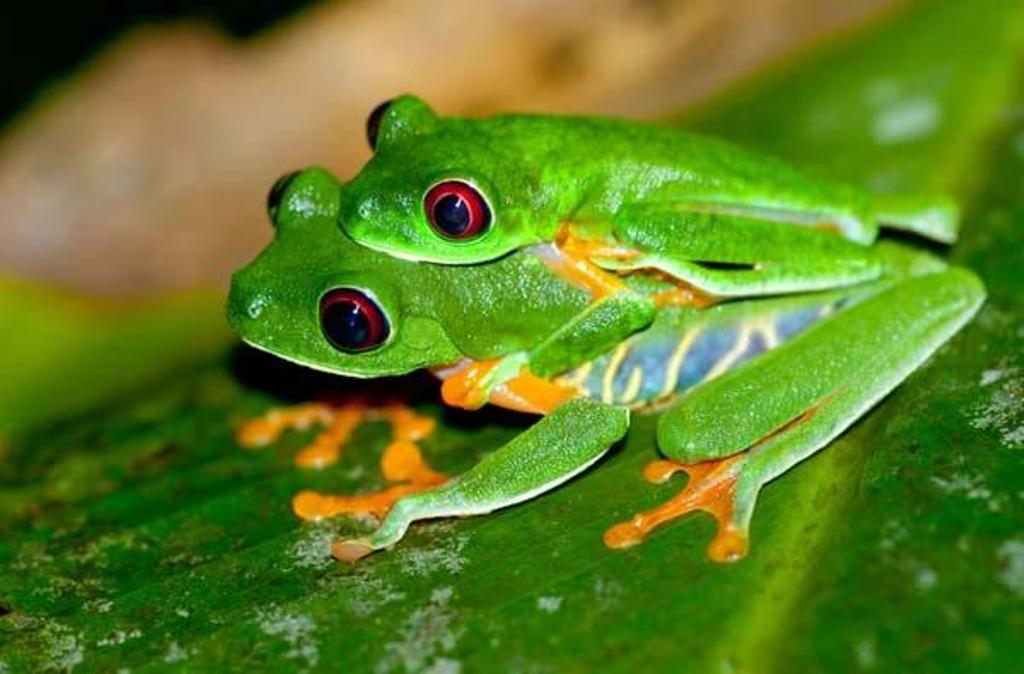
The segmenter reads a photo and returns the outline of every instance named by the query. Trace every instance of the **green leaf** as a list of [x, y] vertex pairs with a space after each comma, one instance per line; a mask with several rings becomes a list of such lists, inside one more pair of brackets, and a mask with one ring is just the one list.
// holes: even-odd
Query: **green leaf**
[[[266, 358], [225, 353], [202, 359], [218, 338], [218, 309], [143, 308], [118, 320], [20, 289], [0, 289], [4, 377], [0, 392], [8, 436], [0, 481], [0, 658], [10, 671], [237, 670], [384, 672], [583, 671], [727, 672], [884, 671], [1015, 672], [1024, 660], [1024, 532], [1021, 451], [1024, 447], [1024, 287], [1019, 252], [1024, 246], [1024, 93], [1024, 6], [1014, 2], [931, 1], [795, 60], [682, 117], [688, 123], [887, 190], [953, 191], [966, 206], [965, 235], [951, 256], [983, 274], [991, 297], [976, 321], [842, 439], [767, 487], [754, 517], [750, 557], [727, 567], [706, 559], [712, 522], [699, 516], [665, 527], [640, 547], [613, 553], [601, 545], [605, 527], [674, 493], [679, 483], [652, 488], [640, 479], [640, 468], [655, 455], [652, 418], [638, 419], [623, 449], [571, 484], [528, 504], [482, 518], [417, 525], [398, 548], [347, 568], [326, 557], [331, 538], [363, 526], [348, 520], [302, 526], [288, 509], [291, 495], [302, 487], [347, 492], [380, 486], [376, 464], [388, 433], [379, 423], [361, 428], [339, 466], [314, 474], [294, 468], [290, 458], [310, 434], [292, 434], [265, 451], [241, 451], [233, 441], [233, 425], [284, 400], [309, 398], [324, 386], [355, 387], [291, 369]], [[428, 400], [436, 391], [414, 378], [401, 387], [424, 389], [422, 409], [443, 421], [424, 448], [434, 466], [455, 473], [524, 427], [517, 417], [446, 412]]]

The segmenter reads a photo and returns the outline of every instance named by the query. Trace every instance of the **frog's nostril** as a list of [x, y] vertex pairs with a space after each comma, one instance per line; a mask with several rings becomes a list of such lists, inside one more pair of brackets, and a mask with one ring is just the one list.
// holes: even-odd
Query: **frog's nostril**
[[229, 322], [236, 330], [240, 330], [247, 324], [258, 320], [264, 313], [272, 300], [266, 292], [260, 291], [253, 292], [248, 290], [236, 283], [232, 285], [227, 302], [227, 310]]
[[258, 294], [250, 299], [245, 306], [245, 311], [249, 318], [255, 320], [259, 318], [263, 312], [265, 308], [269, 303], [269, 298], [264, 294]]

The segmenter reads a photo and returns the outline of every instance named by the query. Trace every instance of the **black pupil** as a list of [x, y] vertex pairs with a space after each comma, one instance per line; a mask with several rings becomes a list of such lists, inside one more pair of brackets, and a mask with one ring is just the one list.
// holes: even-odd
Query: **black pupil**
[[470, 211], [467, 203], [461, 196], [454, 194], [449, 194], [437, 201], [434, 210], [434, 217], [437, 227], [449, 235], [456, 236], [464, 234], [470, 228]]
[[371, 346], [368, 342], [370, 335], [370, 321], [366, 314], [356, 302], [349, 300], [339, 300], [328, 305], [322, 313], [322, 324], [324, 332], [332, 343], [338, 348], [348, 350], [355, 350]]
[[289, 184], [298, 172], [294, 171], [286, 174], [277, 179], [269, 191], [267, 198], [267, 207], [268, 213], [272, 221], [276, 220], [276, 216], [280, 202]]

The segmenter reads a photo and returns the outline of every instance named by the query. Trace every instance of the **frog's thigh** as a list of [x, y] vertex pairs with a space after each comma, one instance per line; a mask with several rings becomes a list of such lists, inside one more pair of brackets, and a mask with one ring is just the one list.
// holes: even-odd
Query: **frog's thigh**
[[837, 236], [807, 227], [734, 215], [689, 212], [663, 205], [625, 208], [615, 223], [616, 236], [625, 244], [643, 253], [620, 259], [597, 258], [596, 262], [604, 268], [617, 270], [656, 269], [702, 292], [718, 298], [756, 296], [818, 290], [848, 286], [877, 278], [882, 270], [870, 249]]
[[638, 259], [633, 264], [637, 267], [655, 269], [709, 296], [720, 299], [750, 297], [816, 291], [843, 287], [877, 279], [881, 268], [873, 261], [842, 263], [826, 260], [817, 263], [804, 261], [752, 265], [748, 267], [738, 266], [734, 269], [711, 268], [702, 264], [683, 260], [675, 260], [659, 255], [649, 255]]
[[805, 439], [782, 456], [760, 460], [775, 476], [831, 440], [902, 381], [971, 317], [983, 300], [984, 290], [978, 278], [965, 269], [952, 269], [900, 281], [811, 328], [776, 349], [699, 387], [661, 417], [658, 429], [659, 448], [669, 457], [686, 463], [724, 457], [752, 447], [777, 434], [798, 434]]
[[719, 527], [708, 553], [715, 561], [732, 561], [745, 555], [748, 528], [760, 487], [830, 442], [897, 385], [967, 321], [981, 303], [984, 291], [978, 279], [968, 272], [954, 269], [908, 280], [893, 286], [836, 316], [830, 328], [809, 331], [781, 348], [793, 350], [771, 352], [758, 367], [743, 368], [710, 383], [706, 389], [662, 416], [658, 439], [665, 454], [692, 465], [657, 462], [649, 467], [648, 478], [660, 482], [680, 468], [691, 475], [683, 492], [668, 502], [612, 527], [604, 537], [609, 547], [625, 547], [639, 543], [653, 528], [697, 510], [711, 512]]
[[435, 489], [411, 495], [399, 500], [378, 529], [365, 539], [337, 541], [333, 547], [334, 556], [345, 561], [354, 561], [371, 552], [392, 545], [402, 538], [411, 523], [419, 519], [483, 514], [527, 500], [559, 485], [590, 466], [627, 432], [629, 417], [628, 410], [581, 398], [568, 402], [504, 446], [487, 456], [466, 473]]

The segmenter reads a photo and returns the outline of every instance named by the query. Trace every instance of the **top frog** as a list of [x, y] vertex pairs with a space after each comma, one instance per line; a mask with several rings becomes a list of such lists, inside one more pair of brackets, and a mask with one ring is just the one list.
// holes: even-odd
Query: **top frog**
[[590, 117], [504, 115], [478, 120], [438, 117], [422, 99], [406, 95], [378, 105], [367, 121], [367, 136], [376, 153], [355, 178], [341, 188], [340, 226], [357, 243], [407, 260], [449, 264], [473, 264], [493, 260], [519, 248], [533, 248], [559, 275], [592, 292], [595, 299], [622, 289], [618, 274], [639, 268], [662, 271], [680, 285], [677, 303], [701, 305], [731, 297], [746, 297], [839, 287], [871, 280], [881, 272], [864, 253], [882, 226], [909, 231], [945, 243], [955, 239], [957, 212], [949, 201], [916, 197], [879, 197], [853, 186], [810, 176], [779, 160], [758, 155], [724, 142], [661, 125]]

